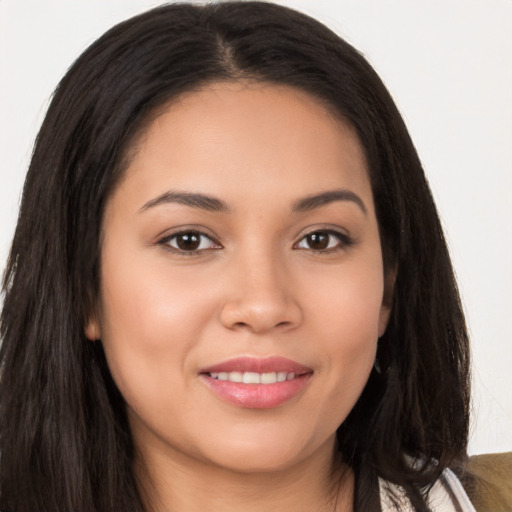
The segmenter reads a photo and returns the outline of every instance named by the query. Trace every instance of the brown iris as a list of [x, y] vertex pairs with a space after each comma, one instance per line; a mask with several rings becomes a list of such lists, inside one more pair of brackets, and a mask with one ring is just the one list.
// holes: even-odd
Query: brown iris
[[307, 243], [309, 247], [314, 250], [325, 250], [329, 245], [330, 236], [329, 233], [321, 232], [316, 232], [310, 234], [306, 236]]
[[179, 234], [175, 236], [175, 241], [176, 245], [180, 250], [187, 251], [192, 251], [196, 250], [200, 246], [201, 240], [201, 235], [197, 233], [185, 233]]

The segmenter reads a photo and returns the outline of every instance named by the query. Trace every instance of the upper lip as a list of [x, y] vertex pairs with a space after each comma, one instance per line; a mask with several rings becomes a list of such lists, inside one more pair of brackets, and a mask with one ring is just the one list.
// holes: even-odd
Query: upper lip
[[227, 360], [202, 369], [199, 372], [203, 374], [209, 373], [230, 372], [254, 372], [258, 373], [285, 372], [289, 373], [292, 372], [298, 375], [312, 372], [312, 369], [294, 361], [280, 356], [275, 356], [262, 358], [258, 357], [243, 356]]

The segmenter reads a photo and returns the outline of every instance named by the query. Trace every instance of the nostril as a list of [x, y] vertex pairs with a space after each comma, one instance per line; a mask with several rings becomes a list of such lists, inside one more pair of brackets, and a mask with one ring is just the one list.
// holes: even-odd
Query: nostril
[[284, 297], [275, 297], [251, 294], [239, 296], [237, 300], [229, 300], [223, 304], [219, 312], [219, 319], [222, 324], [229, 329], [234, 330], [242, 330], [246, 329], [260, 333], [275, 329], [282, 331], [295, 327], [301, 323], [302, 313], [297, 303]]

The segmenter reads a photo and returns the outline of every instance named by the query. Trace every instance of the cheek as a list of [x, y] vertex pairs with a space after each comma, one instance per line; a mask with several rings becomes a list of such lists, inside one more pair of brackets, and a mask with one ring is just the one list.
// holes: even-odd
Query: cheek
[[128, 404], [135, 408], [139, 397], [144, 397], [157, 410], [162, 405], [155, 402], [163, 389], [184, 387], [184, 380], [180, 378], [190, 365], [189, 360], [202, 329], [212, 316], [208, 297], [200, 296], [200, 287], [195, 287], [187, 280], [166, 269], [133, 253], [131, 258], [125, 258], [118, 252], [115, 259], [107, 256], [103, 261], [101, 333], [108, 364], [113, 377]]
[[[124, 336], [123, 343], [127, 349], [140, 346], [141, 350], [156, 351], [164, 350], [177, 338], [181, 340], [179, 345], [186, 349], [188, 339], [192, 337], [199, 323], [196, 318], [203, 313], [207, 318], [208, 297], [204, 292], [204, 287], [194, 281], [191, 275], [183, 272], [181, 268], [175, 268], [163, 257], [155, 257], [155, 252], [160, 249], [149, 250], [144, 248], [138, 252], [132, 248], [115, 251], [106, 247], [102, 268], [102, 326], [103, 336], [110, 331], [108, 338], [117, 339]], [[131, 257], [124, 257], [124, 253], [131, 253]]]
[[358, 399], [369, 377], [375, 358], [379, 334], [379, 321], [382, 302], [383, 280], [379, 264], [352, 267], [350, 272], [340, 271], [325, 277], [325, 281], [317, 274], [316, 285], [330, 286], [330, 294], [322, 293], [318, 286], [309, 296], [314, 321], [311, 327], [311, 332], [316, 334], [315, 339], [323, 359], [320, 366], [323, 370], [322, 380], [325, 402], [323, 413], [330, 416], [334, 427], [342, 423]]
[[329, 306], [325, 313], [326, 346], [323, 347], [328, 359], [325, 365], [330, 371], [333, 393], [342, 394], [354, 403], [365, 385], [374, 362], [378, 340], [378, 331], [379, 305], [372, 296], [364, 300], [355, 300], [353, 295], [349, 294], [347, 289], [347, 294], [339, 294], [335, 306]]
[[384, 286], [381, 260], [376, 257], [356, 261], [357, 264], [342, 266], [338, 269], [319, 272], [311, 276], [315, 286], [307, 295], [311, 307], [313, 311], [312, 318], [317, 319], [316, 327], [319, 331], [331, 333], [330, 339], [337, 340], [338, 347], [344, 347], [348, 350], [361, 348], [367, 342], [374, 344], [378, 338]]

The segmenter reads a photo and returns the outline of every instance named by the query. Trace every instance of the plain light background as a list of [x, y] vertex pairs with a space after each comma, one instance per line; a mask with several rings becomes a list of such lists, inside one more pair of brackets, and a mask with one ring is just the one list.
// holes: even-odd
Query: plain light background
[[[363, 52], [386, 83], [405, 119], [426, 170], [446, 232], [460, 287], [472, 339], [474, 376], [473, 421], [470, 454], [512, 450], [512, 139], [512, 0], [329, 0], [310, 1], [290, 0], [277, 2], [306, 12], [321, 20]], [[22, 186], [34, 139], [54, 88], [69, 66], [83, 50], [113, 24], [161, 3], [144, 0], [0, 0], [0, 268], [3, 272], [16, 220]]]

